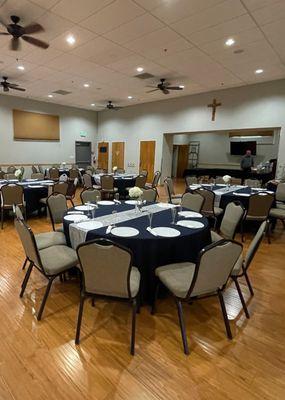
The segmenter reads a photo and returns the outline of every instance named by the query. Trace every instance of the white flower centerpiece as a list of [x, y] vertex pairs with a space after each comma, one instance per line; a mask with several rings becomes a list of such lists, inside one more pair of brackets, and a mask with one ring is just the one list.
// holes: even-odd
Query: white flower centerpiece
[[230, 175], [224, 175], [223, 178], [223, 180], [229, 189], [231, 183], [231, 179], [232, 179]]
[[142, 205], [142, 201], [141, 197], [143, 193], [143, 192], [140, 188], [135, 186], [129, 189], [129, 197], [137, 200], [136, 207], [136, 212], [139, 212], [140, 210], [140, 206]]
[[20, 181], [22, 181], [23, 177], [23, 171], [21, 169], [17, 169], [14, 174], [15, 174], [16, 178]]
[[116, 166], [115, 165], [112, 169], [114, 174], [118, 173], [117, 172], [118, 167]]

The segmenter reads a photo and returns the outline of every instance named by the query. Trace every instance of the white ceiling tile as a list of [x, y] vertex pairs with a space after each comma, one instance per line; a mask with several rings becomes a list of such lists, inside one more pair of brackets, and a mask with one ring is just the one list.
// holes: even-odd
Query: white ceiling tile
[[95, 14], [80, 23], [80, 25], [96, 33], [101, 34], [105, 33], [112, 30], [121, 25], [128, 22], [145, 13], [145, 10], [140, 7], [130, 0], [116, 0], [116, 1], [107, 6]]
[[282, 1], [275, 4], [269, 4], [271, 5], [257, 10], [252, 13], [253, 16], [259, 25], [263, 25], [277, 21], [282, 19], [285, 18], [285, 2], [283, 1]]
[[176, 0], [172, 1], [165, 1], [158, 7], [151, 10], [151, 13], [156, 16], [163, 21], [168, 24], [175, 22], [181, 19], [185, 18], [194, 14], [202, 12], [208, 8], [215, 6], [218, 4], [223, 2], [225, 0]]
[[30, 1], [24, 0], [10, 0], [5, 2], [0, 9], [0, 14], [3, 19], [5, 23], [11, 23], [10, 18], [11, 15], [16, 15], [21, 18], [20, 25], [24, 26], [38, 19], [42, 15], [45, 13], [45, 9], [29, 2]]
[[122, 25], [114, 30], [109, 32], [104, 35], [106, 38], [111, 40], [119, 44], [123, 44], [129, 42], [145, 35], [146, 34], [159, 29], [164, 26], [159, 20], [152, 16], [148, 14], [144, 14], [127, 23]]
[[174, 1], [176, 2], [180, 0], [134, 0], [135, 4], [136, 3], [147, 10], [150, 11], [166, 3], [168, 3], [172, 1]]
[[36, 4], [41, 7], [47, 9], [49, 9], [56, 4], [59, 0], [28, 0], [32, 3]]
[[49, 41], [53, 39], [72, 28], [73, 24], [69, 21], [52, 13], [48, 11], [43, 15], [37, 19], [37, 22], [41, 24], [44, 27], [45, 31], [36, 35], [40, 39]]
[[[71, 29], [65, 32], [54, 39], [50, 42], [50, 46], [57, 49], [62, 51], [67, 52], [71, 51], [81, 45], [84, 44], [97, 36], [96, 34], [81, 27], [77, 25], [74, 25]], [[74, 37], [75, 41], [74, 45], [70, 45], [66, 40], [66, 38], [71, 35]]]
[[258, 9], [261, 8], [272, 5], [275, 3], [279, 2], [281, 0], [243, 0], [243, 1], [245, 5], [249, 10], [249, 11], [253, 11]]
[[75, 0], [61, 0], [53, 7], [51, 11], [62, 17], [66, 18], [76, 23], [88, 17], [106, 6], [115, 0], [79, 0], [81, 1]]
[[43, 49], [35, 47], [32, 46], [32, 51], [27, 54], [23, 59], [26, 60], [26, 59], [31, 62], [38, 65], [44, 65], [48, 62], [54, 59], [62, 54], [63, 53], [58, 50], [54, 49], [50, 47], [47, 49]]
[[192, 16], [179, 21], [171, 25], [176, 31], [184, 35], [188, 36], [192, 33], [217, 25], [226, 21], [231, 20], [237, 17], [246, 13], [246, 11], [239, 0], [228, 0], [215, 6], [207, 9], [202, 12], [196, 14]]

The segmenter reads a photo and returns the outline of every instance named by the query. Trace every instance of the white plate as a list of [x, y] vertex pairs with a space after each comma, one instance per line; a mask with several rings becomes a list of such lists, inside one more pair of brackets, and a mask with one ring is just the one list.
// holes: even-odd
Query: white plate
[[177, 222], [177, 225], [189, 228], [195, 229], [199, 229], [204, 227], [204, 224], [200, 222], [196, 221], [182, 220]]
[[233, 195], [238, 196], [249, 197], [252, 195], [248, 193], [243, 193], [233, 192]]
[[91, 220], [90, 221], [86, 221], [78, 223], [77, 226], [77, 227], [88, 230], [98, 229], [102, 227], [103, 225], [103, 223], [99, 221]]
[[116, 204], [112, 201], [107, 200], [104, 200], [100, 201], [96, 204], [101, 205], [112, 205]]
[[163, 237], [176, 237], [180, 236], [181, 232], [176, 229], [167, 227], [155, 227], [157, 228], [152, 228], [152, 231], [157, 235]]
[[93, 204], [90, 204], [90, 206], [86, 205], [83, 205], [75, 206], [75, 209], [81, 211], [91, 211], [91, 209], [95, 207]]
[[156, 204], [158, 207], [165, 208], [173, 208], [178, 206], [170, 203], [158, 203]]
[[45, 186], [41, 185], [28, 185], [29, 188], [42, 188]]
[[125, 201], [125, 204], [133, 205], [137, 205], [138, 203], [138, 201], [136, 200], [129, 200]]
[[63, 218], [67, 221], [69, 221], [76, 222], [86, 220], [89, 218], [85, 215], [79, 214], [81, 215], [75, 214], [70, 214], [68, 215], [67, 215]]
[[116, 236], [123, 237], [131, 237], [135, 236], [139, 234], [139, 232], [137, 229], [130, 227], [116, 227], [112, 229], [111, 233]]
[[178, 212], [178, 215], [182, 217], [189, 218], [201, 218], [203, 217], [202, 214], [198, 213], [199, 212], [189, 211], [180, 211], [182, 212]]
[[30, 182], [37, 181], [37, 179], [35, 179], [29, 178], [31, 179], [26, 179], [26, 182]]

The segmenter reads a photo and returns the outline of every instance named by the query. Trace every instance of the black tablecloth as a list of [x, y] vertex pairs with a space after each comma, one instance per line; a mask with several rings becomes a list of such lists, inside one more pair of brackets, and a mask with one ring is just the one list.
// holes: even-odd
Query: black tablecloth
[[[220, 207], [224, 209], [227, 205], [229, 203], [235, 201], [240, 201], [247, 210], [248, 207], [250, 196], [242, 196], [234, 195], [232, 191], [229, 193], [223, 194], [221, 197], [220, 203]], [[234, 192], [239, 193], [243, 193], [252, 195], [258, 193], [258, 191], [250, 188], [248, 187], [244, 187], [246, 188], [239, 189]]]
[[197, 177], [207, 175], [212, 178], [216, 178], [218, 176], [230, 175], [230, 176], [235, 178], [239, 178], [243, 181], [246, 179], [254, 179], [261, 180], [263, 184], [274, 178], [274, 174], [272, 172], [266, 173], [258, 173], [253, 171], [251, 172], [245, 172], [239, 169], [205, 168], [193, 168], [184, 170], [183, 177], [190, 176], [195, 176]]
[[24, 186], [24, 197], [26, 204], [26, 209], [27, 215], [31, 214], [36, 211], [38, 211], [40, 207], [40, 202], [38, 201], [42, 198], [43, 198], [47, 197], [48, 193], [48, 189], [46, 186], [41, 188], [35, 188]]
[[[191, 229], [183, 227], [171, 225], [171, 211], [168, 209], [161, 212], [153, 214], [152, 227], [167, 226], [174, 227], [180, 231], [181, 235], [175, 238], [166, 238], [156, 237], [149, 233], [146, 229], [149, 224], [147, 215], [118, 224], [117, 226], [127, 226], [136, 228], [141, 232], [137, 237], [125, 238], [117, 237], [111, 234], [106, 234], [106, 227], [95, 230], [89, 231], [86, 238], [87, 241], [97, 238], [107, 238], [128, 248], [133, 252], [134, 258], [134, 265], [139, 268], [141, 275], [141, 287], [142, 299], [148, 302], [152, 301], [155, 283], [155, 276], [154, 271], [159, 266], [172, 263], [189, 261], [195, 262], [201, 249], [211, 243], [209, 225], [206, 218], [199, 218], [196, 220], [204, 223], [204, 228], [198, 229]], [[115, 210], [119, 212], [129, 210], [135, 207], [123, 204], [116, 206], [100, 206], [96, 213], [96, 217], [108, 214]], [[64, 230], [70, 246], [69, 233], [69, 221], [64, 221]]]
[[[120, 196], [120, 198], [125, 198], [128, 194], [127, 188], [134, 187], [135, 185], [136, 177], [128, 178], [122, 178], [124, 177], [114, 175], [114, 187], [117, 188]], [[95, 184], [100, 184], [100, 182], [96, 181], [93, 176], [94, 183]]]

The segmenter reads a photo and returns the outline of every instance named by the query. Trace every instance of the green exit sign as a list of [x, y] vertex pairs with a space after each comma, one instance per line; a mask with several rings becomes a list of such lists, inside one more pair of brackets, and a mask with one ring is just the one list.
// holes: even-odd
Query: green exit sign
[[80, 131], [80, 137], [86, 137], [87, 136], [87, 132], [85, 131]]

